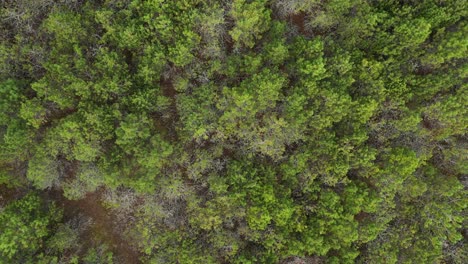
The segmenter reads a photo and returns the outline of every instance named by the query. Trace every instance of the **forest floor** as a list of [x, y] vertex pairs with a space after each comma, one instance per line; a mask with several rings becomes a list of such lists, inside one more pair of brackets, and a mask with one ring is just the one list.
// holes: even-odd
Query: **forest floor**
[[111, 211], [103, 206], [101, 200], [102, 191], [97, 191], [92, 193], [88, 193], [83, 199], [77, 200], [69, 200], [56, 191], [51, 191], [51, 194], [60, 207], [64, 208], [64, 217], [65, 221], [69, 220], [78, 215], [82, 215], [91, 219], [91, 224], [87, 231], [82, 234], [82, 241], [90, 241], [90, 245], [82, 245], [87, 249], [93, 247], [97, 247], [100, 243], [104, 242], [110, 247], [109, 249], [114, 253], [114, 257], [117, 261], [117, 263], [134, 264], [141, 263], [139, 259], [141, 256], [135, 247], [128, 243], [123, 234], [116, 226], [114, 221], [116, 217]]
[[14, 200], [18, 197], [21, 196], [22, 193], [17, 190], [18, 189], [12, 188], [7, 188], [5, 185], [1, 184], [0, 185], [0, 207], [5, 205], [9, 203], [10, 201]]

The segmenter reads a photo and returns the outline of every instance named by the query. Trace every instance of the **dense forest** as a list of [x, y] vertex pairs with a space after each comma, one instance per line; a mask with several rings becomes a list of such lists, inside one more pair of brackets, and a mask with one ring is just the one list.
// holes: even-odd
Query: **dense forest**
[[1, 0], [0, 5], [0, 263], [78, 264], [105, 263], [288, 263], [292, 264], [337, 263], [405, 264], [468, 263], [467, 197], [468, 179], [468, 39], [468, 0], [77, 0]]

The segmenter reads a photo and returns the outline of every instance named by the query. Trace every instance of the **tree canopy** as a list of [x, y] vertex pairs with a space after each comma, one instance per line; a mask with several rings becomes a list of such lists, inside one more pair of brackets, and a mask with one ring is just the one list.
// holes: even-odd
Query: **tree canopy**
[[172, 0], [103, 0], [99, 1], [7, 0], [0, 3], [0, 263], [405, 263], [467, 263], [466, 228], [468, 157], [468, 95], [467, 76], [468, 32], [466, 0], [377, 1], [365, 0]]

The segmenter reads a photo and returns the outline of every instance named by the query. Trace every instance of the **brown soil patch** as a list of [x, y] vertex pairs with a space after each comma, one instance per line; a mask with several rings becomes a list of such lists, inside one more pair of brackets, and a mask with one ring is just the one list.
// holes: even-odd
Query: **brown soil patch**
[[361, 212], [354, 216], [354, 218], [356, 221], [361, 222], [368, 218], [370, 215], [369, 213], [363, 212], [361, 210]]
[[19, 198], [24, 195], [24, 191], [18, 190], [20, 189], [8, 188], [2, 184], [0, 184], [0, 207], [3, 206], [7, 205], [10, 202]]
[[305, 14], [304, 12], [300, 12], [300, 13], [293, 14], [289, 16], [289, 19], [291, 23], [298, 27], [299, 32], [304, 35], [306, 34], [305, 29]]
[[53, 195], [57, 203], [64, 208], [64, 215], [65, 221], [72, 218], [78, 214], [82, 214], [92, 219], [92, 223], [89, 230], [83, 234], [82, 241], [89, 241], [90, 245], [83, 245], [85, 249], [92, 247], [101, 242], [105, 242], [113, 253], [117, 263], [128, 264], [136, 264], [141, 263], [140, 258], [141, 256], [136, 249], [126, 240], [121, 231], [117, 229], [114, 221], [115, 217], [110, 211], [101, 204], [101, 191], [87, 194], [86, 197], [80, 200], [72, 201], [67, 199], [60, 194], [55, 193]]

